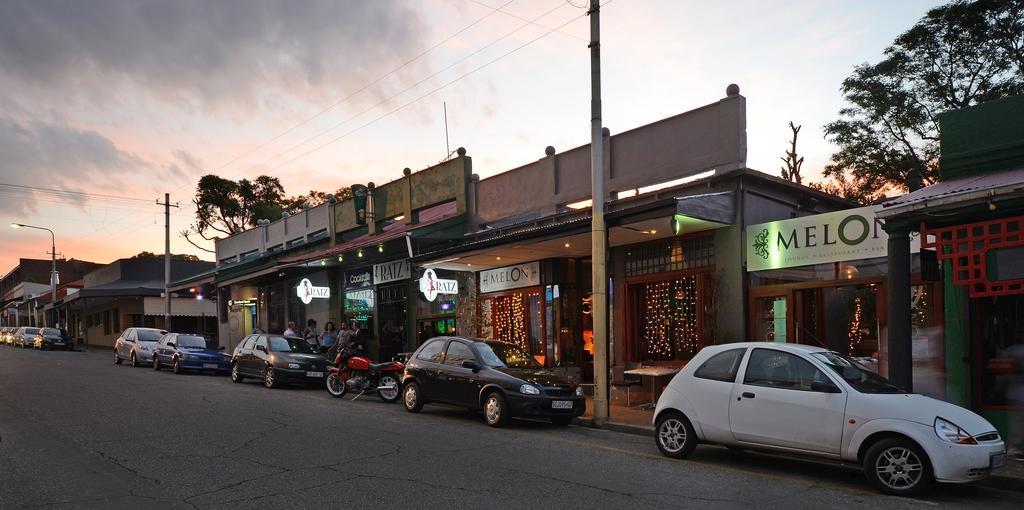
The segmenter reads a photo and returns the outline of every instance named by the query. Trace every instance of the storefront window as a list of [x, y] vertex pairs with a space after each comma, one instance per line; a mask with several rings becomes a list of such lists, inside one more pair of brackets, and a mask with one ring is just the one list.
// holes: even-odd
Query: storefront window
[[635, 301], [639, 346], [641, 350], [642, 359], [654, 361], [689, 359], [705, 344], [702, 332], [701, 310], [699, 301], [698, 274], [673, 279], [642, 283], [633, 285], [631, 289], [635, 297]]
[[788, 316], [788, 303], [785, 295], [755, 298], [754, 323], [754, 338], [759, 341], [785, 343], [788, 338], [787, 320]]
[[373, 332], [373, 318], [375, 298], [375, 290], [372, 288], [366, 288], [355, 290], [346, 290], [344, 296], [344, 309], [347, 322], [357, 321], [364, 325], [365, 328]]
[[981, 298], [973, 300], [978, 319], [976, 323], [976, 343], [979, 353], [977, 372], [980, 374], [980, 394], [982, 406], [989, 408], [1004, 408], [1012, 404], [1011, 395], [1013, 391], [1021, 392], [1021, 370], [1024, 370], [1024, 322], [1019, 319], [1024, 316], [1024, 295], [1010, 295], [993, 298]]
[[543, 326], [543, 316], [542, 295], [540, 290], [533, 289], [482, 298], [480, 302], [481, 322], [481, 337], [488, 338], [514, 343], [531, 353], [542, 364], [545, 354], [541, 333]]

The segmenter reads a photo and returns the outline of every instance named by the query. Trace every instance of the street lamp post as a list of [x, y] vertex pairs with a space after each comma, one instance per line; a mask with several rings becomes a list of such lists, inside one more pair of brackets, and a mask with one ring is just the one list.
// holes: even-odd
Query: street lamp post
[[[56, 264], [55, 235], [53, 231], [48, 228], [18, 223], [12, 223], [11, 228], [28, 228], [48, 231], [51, 236], [51, 260], [52, 264], [50, 281], [51, 293], [51, 314], [55, 314], [56, 289], [57, 277]], [[56, 323], [49, 325], [55, 327]], [[44, 323], [46, 322], [44, 313]]]

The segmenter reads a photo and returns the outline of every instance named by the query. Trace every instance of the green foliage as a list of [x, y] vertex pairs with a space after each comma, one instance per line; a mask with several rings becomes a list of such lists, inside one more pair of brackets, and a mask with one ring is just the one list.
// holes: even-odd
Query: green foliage
[[818, 187], [862, 202], [896, 192], [902, 192], [939, 181], [937, 115], [946, 110], [963, 108], [1024, 91], [1024, 0], [958, 0], [932, 10], [885, 50], [883, 60], [875, 64], [862, 64], [843, 82], [841, 90], [848, 105], [840, 110], [839, 119], [824, 126], [825, 136], [839, 147], [822, 174], [835, 180]]

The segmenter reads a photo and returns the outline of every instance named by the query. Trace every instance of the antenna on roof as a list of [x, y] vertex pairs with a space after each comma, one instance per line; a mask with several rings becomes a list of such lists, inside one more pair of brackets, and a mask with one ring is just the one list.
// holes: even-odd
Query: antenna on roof
[[448, 126], [447, 117], [446, 106], [446, 102], [443, 102], [444, 122], [445, 127], [446, 149], [446, 155], [445, 159], [448, 159], [451, 155], [449, 140]]

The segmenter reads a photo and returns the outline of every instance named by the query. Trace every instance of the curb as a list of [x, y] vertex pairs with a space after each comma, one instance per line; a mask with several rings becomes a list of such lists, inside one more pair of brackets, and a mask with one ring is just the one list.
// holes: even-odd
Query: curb
[[[578, 417], [573, 420], [574, 425], [597, 429], [606, 430], [623, 433], [653, 437], [654, 432], [654, 428], [641, 426], [613, 423], [607, 423], [602, 426], [596, 426], [591, 418]], [[1002, 490], [1024, 492], [1024, 478], [1010, 476], [992, 475], [984, 479], [970, 483], [973, 485]]]

